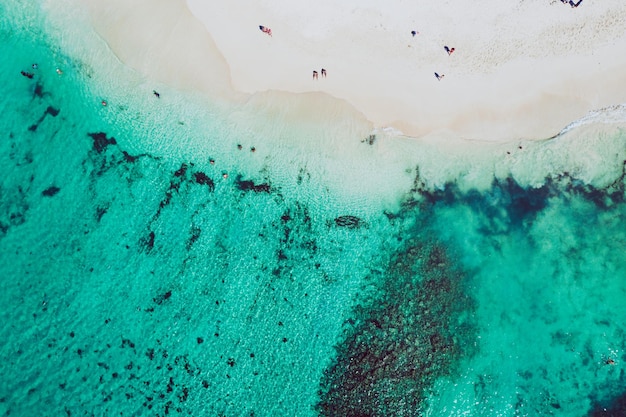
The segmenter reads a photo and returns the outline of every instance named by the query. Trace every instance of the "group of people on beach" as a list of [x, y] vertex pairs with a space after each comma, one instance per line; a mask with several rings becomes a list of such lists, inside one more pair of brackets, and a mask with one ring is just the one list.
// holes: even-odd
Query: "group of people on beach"
[[[452, 55], [452, 53], [454, 53], [456, 49], [454, 47], [450, 47], [446, 45], [444, 45], [444, 49], [448, 56]], [[444, 78], [446, 76], [443, 74], [439, 74], [438, 72], [434, 72], [436, 79], [440, 81], [440, 80]], [[419, 32], [415, 30], [413, 30], [409, 33], [414, 37], [418, 34], [419, 34]], [[578, 0], [581, 1], [583, 0]]]
[[[449, 57], [455, 50], [455, 48], [453, 47], [451, 48], [446, 45], [445, 47], [444, 45], [444, 49], [447, 53]], [[436, 72], [434, 72], [435, 77], [440, 81], [440, 80], [446, 75], [442, 74], [441, 75]]]
[[[321, 75], [324, 79], [327, 75], [327, 73], [326, 69], [322, 68], [321, 71]], [[313, 72], [313, 80], [318, 79], [318, 73], [315, 69]]]
[[[272, 30], [268, 27], [261, 25], [259, 25], [259, 29], [264, 33], [265, 33], [270, 36], [272, 36]], [[321, 70], [321, 74], [322, 78], [324, 78], [328, 75], [326, 69], [322, 68]], [[315, 80], [319, 79], [319, 75], [318, 71], [314, 70], [313, 73], [313, 79]]]
[[[319, 74], [317, 70], [313, 70], [313, 80], [318, 80], [321, 72], [322, 79], [327, 76], [326, 68], [325, 70], [323, 67]], [[259, 25], [259, 29], [264, 33], [272, 37], [272, 31], [270, 28], [263, 25]], [[450, 56], [455, 52], [455, 48], [444, 45], [444, 49], [446, 53]], [[435, 72], [434, 74], [437, 80], [441, 80], [446, 75]], [[573, 1], [569, 0], [569, 2], [573, 7], [577, 7], [583, 0], [578, 0], [578, 3], [573, 3]], [[411, 30], [411, 36], [415, 37], [419, 32], [415, 30]], [[568, 1], [568, 0], [560, 0], [564, 3]]]

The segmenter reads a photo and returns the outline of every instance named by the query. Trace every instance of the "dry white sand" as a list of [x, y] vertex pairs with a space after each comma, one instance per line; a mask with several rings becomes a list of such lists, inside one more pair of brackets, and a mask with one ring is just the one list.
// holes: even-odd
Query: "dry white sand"
[[[456, 0], [395, 0], [387, 2], [376, 0], [315, 0], [235, 0], [229, 1], [185, 0], [80, 0], [89, 9], [93, 25], [121, 60], [152, 78], [182, 88], [199, 90], [233, 100], [247, 100], [250, 94], [275, 90], [272, 106], [281, 94], [308, 93], [328, 94], [350, 104], [376, 127], [393, 127], [413, 137], [455, 137], [484, 140], [541, 139], [555, 135], [570, 122], [584, 116], [588, 111], [626, 102], [626, 3], [620, 0], [585, 0], [576, 9], [558, 0], [537, 0], [464, 2]], [[310, 104], [307, 111], [316, 112], [317, 94], [306, 94], [298, 98]], [[312, 71], [326, 68], [328, 77], [313, 80]], [[260, 32], [259, 24], [272, 28], [273, 37]], [[455, 47], [455, 52], [448, 56], [443, 46]], [[433, 73], [446, 74], [440, 81]]]

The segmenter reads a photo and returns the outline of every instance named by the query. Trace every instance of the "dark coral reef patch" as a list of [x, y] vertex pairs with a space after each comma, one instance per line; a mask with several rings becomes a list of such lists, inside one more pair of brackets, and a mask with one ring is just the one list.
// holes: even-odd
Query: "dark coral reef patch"
[[455, 268], [444, 247], [436, 243], [422, 243], [412, 238], [400, 252], [395, 255], [377, 286], [376, 295], [355, 308], [341, 344], [336, 347], [337, 356], [334, 362], [325, 372], [321, 380], [320, 399], [316, 409], [321, 416], [418, 416], [428, 390], [438, 377], [452, 373], [460, 358], [470, 354], [468, 340], [474, 337], [475, 331], [464, 312], [473, 308], [473, 301], [464, 291], [464, 275]]

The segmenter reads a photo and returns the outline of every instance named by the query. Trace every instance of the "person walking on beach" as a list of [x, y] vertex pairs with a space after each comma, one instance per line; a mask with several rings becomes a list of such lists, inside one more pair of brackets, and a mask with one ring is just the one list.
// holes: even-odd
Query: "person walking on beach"
[[325, 78], [327, 74], [325, 69], [323, 67], [321, 70], [321, 74], [323, 78]]
[[411, 33], [412, 36], [414, 37], [418, 34], [420, 33], [414, 30], [412, 30]]
[[270, 28], [260, 25], [259, 28], [262, 32], [268, 34], [271, 38], [272, 34], [272, 30]]
[[455, 51], [455, 48], [454, 47], [452, 48], [447, 47], [449, 46], [444, 46], [445, 51], [450, 55]]
[[314, 70], [313, 73], [313, 78], [314, 80], [318, 79], [318, 72]]
[[440, 80], [446, 75], [443, 74], [439, 75], [436, 71], [434, 74], [437, 79]]

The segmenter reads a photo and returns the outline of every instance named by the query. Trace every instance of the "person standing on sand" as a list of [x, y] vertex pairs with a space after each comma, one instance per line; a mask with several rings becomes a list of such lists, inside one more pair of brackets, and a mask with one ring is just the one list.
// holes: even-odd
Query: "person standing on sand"
[[434, 74], [437, 79], [440, 80], [446, 75], [443, 74], [439, 75], [436, 71]]
[[318, 72], [314, 70], [313, 73], [313, 78], [314, 80], [318, 79]]
[[271, 38], [272, 34], [272, 30], [270, 28], [260, 25], [259, 28], [262, 32], [268, 34]]
[[323, 67], [321, 70], [321, 74], [323, 78], [325, 78], [327, 74], [325, 69]]
[[448, 46], [444, 46], [445, 51], [450, 55], [455, 51], [455, 48], [449, 48]]

